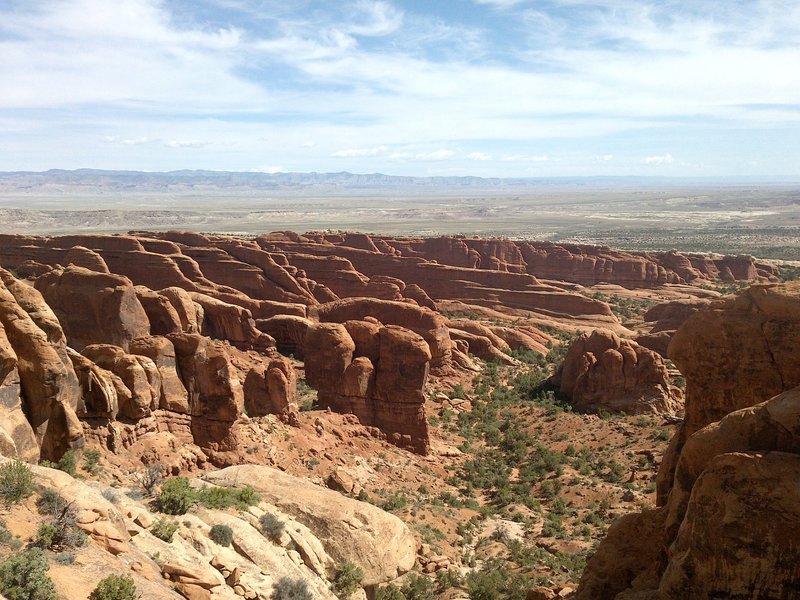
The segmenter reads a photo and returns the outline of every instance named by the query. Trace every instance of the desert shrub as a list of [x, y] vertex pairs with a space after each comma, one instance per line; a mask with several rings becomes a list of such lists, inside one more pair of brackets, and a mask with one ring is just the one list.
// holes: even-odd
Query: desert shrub
[[154, 536], [166, 542], [171, 542], [174, 534], [177, 530], [179, 526], [178, 523], [172, 520], [164, 518], [160, 518], [151, 526], [150, 531]]
[[280, 539], [285, 528], [284, 522], [274, 515], [270, 513], [264, 513], [259, 519], [260, 529], [265, 536], [275, 542], [279, 542]]
[[52, 489], [48, 488], [43, 490], [39, 498], [36, 503], [40, 514], [51, 515], [56, 515], [61, 513], [67, 505], [66, 501], [59, 493]]
[[89, 597], [90, 600], [138, 600], [136, 587], [132, 577], [125, 575], [121, 575], [111, 574], [100, 581]]
[[139, 482], [146, 494], [151, 497], [153, 496], [157, 487], [163, 480], [162, 471], [163, 473], [163, 468], [161, 464], [157, 462], [144, 466], [146, 467], [139, 476]]
[[313, 596], [309, 591], [306, 581], [302, 579], [295, 579], [287, 577], [283, 577], [274, 584], [271, 596], [271, 600], [313, 600]]
[[33, 482], [34, 478], [33, 472], [28, 465], [18, 459], [11, 462], [6, 463], [0, 466], [0, 498], [6, 506], [15, 504], [30, 496], [34, 490]]
[[467, 589], [471, 600], [525, 600], [531, 583], [528, 577], [511, 571], [506, 565], [499, 561], [490, 561], [485, 564], [482, 569], [470, 572], [466, 579]]
[[41, 461], [40, 465], [50, 468], [61, 470], [73, 476], [76, 476], [77, 462], [77, 456], [74, 450], [70, 449], [65, 452], [57, 462], [46, 460]]
[[251, 486], [247, 486], [243, 488], [221, 487], [208, 487], [198, 491], [196, 496], [199, 503], [208, 508], [217, 509], [223, 509], [235, 506], [241, 510], [258, 503], [260, 499]]
[[11, 556], [0, 563], [0, 592], [9, 600], [57, 600], [56, 590], [53, 582], [47, 574], [49, 565], [41, 549], [37, 548], [32, 548]]
[[83, 469], [92, 475], [98, 474], [99, 466], [99, 461], [101, 457], [100, 451], [96, 449], [87, 449], [83, 455]]
[[233, 530], [227, 525], [216, 524], [211, 527], [209, 534], [209, 538], [216, 543], [222, 546], [226, 547], [230, 546], [233, 539]]
[[185, 477], [175, 477], [167, 479], [163, 484], [157, 502], [159, 510], [167, 514], [176, 515], [180, 515], [184, 514], [195, 504], [197, 493], [189, 486], [189, 480]]
[[375, 600], [434, 600], [434, 588], [433, 584], [429, 578], [424, 576], [411, 573], [405, 580], [402, 586], [391, 584], [379, 589]]
[[86, 542], [87, 536], [82, 530], [77, 527], [75, 511], [67, 505], [61, 511], [53, 520], [48, 523], [42, 523], [37, 531], [34, 544], [40, 548], [47, 549], [74, 548], [82, 546]]
[[61, 552], [55, 555], [54, 559], [57, 564], [64, 566], [68, 566], [73, 564], [75, 560], [75, 556], [73, 553], [64, 551], [66, 552]]
[[119, 500], [119, 492], [118, 492], [112, 488], [107, 488], [102, 491], [101, 495], [108, 501], [116, 505]]
[[346, 562], [337, 566], [332, 583], [333, 590], [337, 597], [343, 600], [348, 598], [359, 588], [364, 575], [363, 570], [352, 562]]

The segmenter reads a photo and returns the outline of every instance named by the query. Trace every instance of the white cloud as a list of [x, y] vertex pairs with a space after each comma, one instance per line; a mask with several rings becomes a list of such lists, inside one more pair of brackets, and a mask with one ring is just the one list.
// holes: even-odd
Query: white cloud
[[466, 155], [466, 159], [481, 161], [489, 161], [493, 159], [492, 155], [481, 152], [473, 152]]
[[312, 148], [316, 146], [316, 142], [310, 140], [305, 142], [302, 145], [303, 148]]
[[549, 156], [545, 155], [535, 155], [515, 154], [511, 155], [503, 156], [501, 160], [509, 162], [545, 162], [549, 160]]
[[164, 143], [164, 146], [170, 148], [200, 148], [209, 144], [205, 141], [177, 140], [171, 140]]
[[667, 153], [663, 155], [658, 155], [645, 157], [641, 159], [640, 163], [647, 165], [667, 165], [672, 164], [674, 160], [671, 154]]
[[476, 4], [483, 5], [487, 5], [491, 6], [495, 8], [506, 9], [521, 4], [525, 0], [474, 0]]
[[613, 160], [615, 155], [611, 154], [605, 154], [603, 155], [596, 155], [594, 158], [594, 162], [608, 162]]
[[455, 152], [443, 148], [441, 148], [435, 151], [424, 153], [419, 153], [414, 156], [418, 160], [444, 160], [449, 158], [455, 155]]
[[383, 154], [388, 150], [388, 146], [382, 146], [367, 148], [355, 148], [339, 150], [332, 153], [331, 156], [337, 158], [369, 157]]

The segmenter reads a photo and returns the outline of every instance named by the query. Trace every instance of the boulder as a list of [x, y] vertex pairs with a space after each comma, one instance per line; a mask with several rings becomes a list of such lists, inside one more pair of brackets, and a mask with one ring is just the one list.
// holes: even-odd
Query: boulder
[[675, 414], [681, 411], [682, 405], [679, 391], [670, 385], [668, 373], [662, 357], [630, 340], [622, 340], [613, 333], [598, 330], [589, 335], [580, 336], [570, 347], [560, 368], [552, 380], [575, 408], [582, 410], [601, 410], [634, 414]]
[[250, 484], [263, 499], [288, 514], [307, 527], [322, 543], [327, 553], [336, 563], [353, 562], [364, 570], [363, 586], [370, 587], [395, 579], [412, 568], [415, 562], [416, 544], [414, 537], [402, 521], [372, 505], [346, 497], [339, 493], [268, 467], [253, 465], [245, 465], [227, 468], [203, 475], [203, 479], [217, 485], [241, 487]]

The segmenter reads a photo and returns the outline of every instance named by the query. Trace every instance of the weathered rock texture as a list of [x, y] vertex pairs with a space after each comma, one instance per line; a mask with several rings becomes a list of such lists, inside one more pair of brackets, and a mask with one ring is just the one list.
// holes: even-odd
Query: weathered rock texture
[[[423, 338], [410, 330], [395, 325], [377, 326], [366, 322], [361, 326], [350, 320], [347, 325], [338, 323], [319, 323], [308, 328], [305, 341], [307, 383], [317, 389], [320, 404], [341, 412], [353, 413], [366, 425], [376, 426], [388, 435], [390, 441], [426, 454], [430, 443], [425, 411], [423, 390], [428, 376], [431, 354], [429, 346]], [[355, 342], [349, 331], [353, 332], [359, 342]]]
[[611, 332], [596, 331], [591, 334], [579, 337], [568, 350], [564, 361], [553, 381], [576, 409], [583, 410], [622, 412], [630, 414], [676, 414], [683, 409], [679, 390], [670, 385], [669, 376], [662, 357], [630, 340], [622, 340]]
[[[69, 447], [80, 447], [83, 443], [82, 428], [75, 412], [81, 397], [80, 385], [66, 352], [63, 333], [55, 329], [52, 320], [47, 319], [50, 336], [36, 324], [33, 315], [42, 322], [41, 316], [49, 314], [35, 290], [25, 290], [25, 298], [21, 306], [6, 283], [0, 283], [0, 324], [5, 332], [0, 339], [3, 349], [4, 403], [9, 409], [8, 417], [4, 417], [3, 428], [14, 443], [17, 452], [29, 455], [33, 454], [27, 429], [19, 422], [17, 408], [17, 376], [19, 385], [19, 406], [26, 416], [35, 435], [43, 458], [58, 459]], [[24, 288], [16, 288], [12, 285], [19, 295]], [[9, 445], [7, 438], [4, 445]]]
[[800, 471], [800, 397], [797, 334], [800, 317], [800, 284], [752, 287], [735, 298], [718, 301], [689, 318], [675, 336], [669, 351], [687, 378], [686, 421], [674, 438], [659, 471], [659, 508], [627, 516], [614, 523], [583, 574], [577, 597], [581, 599], [608, 598], [793, 598], [800, 587], [800, 548], [795, 541], [800, 533], [799, 495], [796, 484]]
[[358, 501], [271, 468], [252, 465], [245, 465], [228, 468], [204, 475], [204, 479], [217, 485], [236, 486], [250, 485], [267, 501], [291, 516], [310, 530], [321, 541], [326, 553], [338, 563], [350, 561], [362, 567], [364, 574], [362, 585], [370, 587], [389, 581], [410, 570], [415, 562], [416, 542], [407, 527], [398, 518], [367, 503]]

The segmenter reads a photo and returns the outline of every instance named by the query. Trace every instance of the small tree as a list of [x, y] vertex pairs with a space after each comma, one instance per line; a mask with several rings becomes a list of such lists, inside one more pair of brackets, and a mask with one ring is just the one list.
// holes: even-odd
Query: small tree
[[227, 547], [231, 545], [233, 538], [233, 530], [227, 525], [216, 524], [211, 527], [209, 534], [209, 538], [216, 543], [222, 546]]
[[0, 592], [9, 600], [57, 600], [56, 590], [53, 582], [47, 574], [49, 565], [41, 549], [37, 548], [32, 548], [17, 554], [13, 555], [0, 563]]
[[18, 503], [28, 497], [33, 493], [34, 489], [33, 483], [34, 477], [33, 473], [29, 466], [21, 460], [18, 459], [11, 462], [6, 463], [0, 466], [0, 498], [6, 506]]
[[96, 475], [99, 469], [99, 461], [101, 457], [100, 451], [96, 449], [87, 449], [83, 455], [83, 469], [92, 475]]
[[362, 569], [358, 566], [351, 562], [346, 562], [337, 566], [332, 584], [333, 590], [337, 597], [343, 600], [347, 599], [359, 588], [364, 575]]
[[125, 575], [117, 575], [113, 574], [106, 577], [100, 581], [89, 597], [90, 600], [135, 600], [138, 598], [135, 584], [131, 576]]
[[157, 487], [163, 480], [163, 468], [161, 464], [157, 462], [145, 466], [144, 471], [140, 474], [139, 481], [147, 496], [152, 497], [154, 494]]
[[153, 535], [166, 542], [171, 543], [174, 534], [178, 528], [178, 523], [169, 519], [164, 518], [160, 518], [151, 526], [150, 530]]
[[189, 480], [185, 477], [175, 477], [166, 480], [162, 486], [158, 501], [159, 510], [165, 513], [175, 515], [181, 515], [186, 513], [196, 501], [196, 492], [189, 486]]

